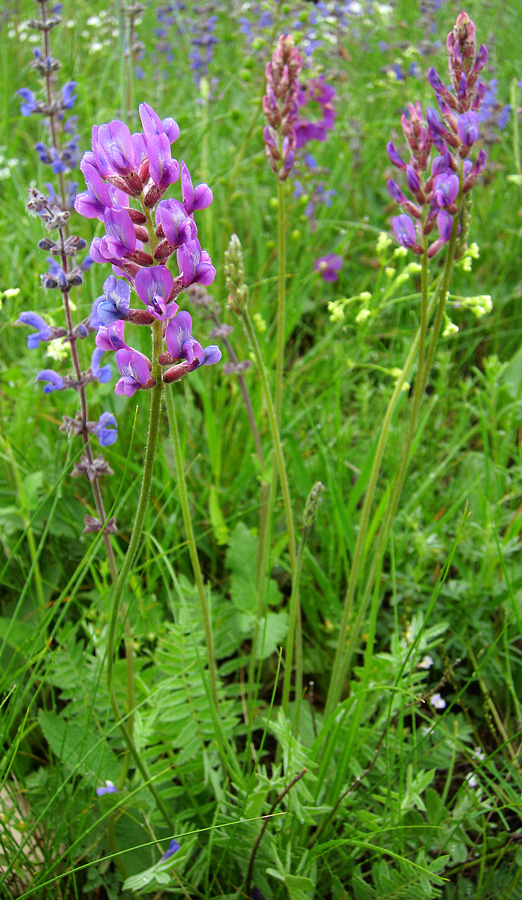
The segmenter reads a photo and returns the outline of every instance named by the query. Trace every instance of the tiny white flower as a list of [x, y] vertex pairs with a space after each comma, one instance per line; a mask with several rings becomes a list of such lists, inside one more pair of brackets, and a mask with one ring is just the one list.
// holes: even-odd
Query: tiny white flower
[[418, 665], [417, 668], [422, 669], [428, 669], [432, 666], [434, 662], [432, 658], [428, 655], [425, 655]]
[[440, 693], [435, 693], [431, 698], [430, 702], [433, 707], [438, 710], [442, 710], [442, 709], [446, 708], [446, 701], [442, 697]]
[[479, 787], [479, 783], [474, 773], [470, 771], [465, 777], [465, 781], [468, 785], [471, 788], [475, 788]]

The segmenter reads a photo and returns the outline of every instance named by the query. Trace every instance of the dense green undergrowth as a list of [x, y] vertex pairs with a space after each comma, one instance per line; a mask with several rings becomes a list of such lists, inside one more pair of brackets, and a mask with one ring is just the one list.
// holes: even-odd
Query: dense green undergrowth
[[[61, 324], [60, 292], [42, 291], [41, 222], [24, 211], [28, 187], [54, 178], [32, 149], [44, 133], [40, 119], [21, 117], [16, 89], [36, 86], [29, 39], [19, 29], [37, 4], [8, 2], [1, 14], [0, 219], [1, 361], [0, 370], [0, 687], [0, 896], [48, 898], [160, 896], [357, 900], [522, 898], [521, 733], [522, 520], [520, 259], [522, 202], [517, 124], [522, 101], [517, 4], [471, 1], [466, 7], [490, 53], [487, 81], [497, 77], [499, 104], [515, 104], [505, 129], [492, 128], [487, 169], [474, 190], [470, 243], [480, 247], [456, 264], [451, 286], [445, 326], [421, 408], [402, 496], [361, 624], [340, 701], [331, 714], [325, 709], [337, 645], [351, 638], [340, 632], [344, 603], [383, 417], [419, 326], [421, 281], [412, 256], [391, 242], [388, 139], [401, 143], [400, 114], [409, 101], [432, 102], [426, 72], [432, 63], [445, 70], [445, 38], [461, 7], [446, 1], [436, 13], [433, 39], [422, 30], [418, 5], [411, 0], [375, 6], [315, 52], [316, 65], [337, 91], [338, 118], [329, 139], [310, 148], [333, 198], [319, 207], [313, 228], [289, 180], [286, 193], [286, 314], [283, 410], [280, 430], [298, 546], [303, 532], [298, 643], [302, 683], [285, 704], [283, 690], [292, 597], [292, 570], [283, 488], [271, 476], [277, 464], [258, 362], [244, 374], [265, 455], [261, 466], [237, 377], [210, 366], [173, 386], [185, 473], [217, 664], [216, 707], [200, 600], [188, 550], [173, 439], [164, 413], [144, 531], [124, 594], [134, 665], [134, 708], [128, 710], [128, 668], [123, 649], [123, 619], [119, 619], [112, 685], [121, 718], [115, 717], [106, 681], [107, 651], [114, 587], [100, 534], [82, 534], [85, 514], [95, 513], [87, 482], [70, 476], [81, 455], [80, 441], [58, 431], [63, 416], [76, 414], [73, 391], [43, 395], [33, 376], [53, 361], [26, 347], [26, 331], [13, 325], [23, 310], [34, 310]], [[253, 359], [238, 317], [228, 308], [224, 257], [232, 233], [241, 239], [250, 309], [271, 385], [277, 359], [277, 183], [265, 160], [261, 103], [265, 65], [287, 23], [310, 15], [310, 4], [298, 1], [281, 5], [277, 27], [260, 32], [252, 45], [239, 30], [238, 14], [255, 19], [255, 4], [214, 4], [219, 39], [211, 66], [213, 99], [203, 103], [189, 68], [190, 32], [177, 31], [168, 57], [158, 47], [156, 2], [148, 2], [136, 30], [146, 52], [139, 62], [145, 78], [131, 77], [132, 111], [143, 100], [181, 126], [175, 155], [214, 190], [214, 203], [198, 220], [199, 235], [218, 272], [211, 291], [223, 322], [235, 326], [229, 340], [239, 359]], [[118, 32], [119, 3], [101, 20], [106, 4], [66, 0], [55, 39], [65, 79], [75, 80], [80, 147], [88, 149], [92, 125], [122, 117], [139, 129], [136, 113], [127, 114], [128, 76]], [[109, 409], [118, 420], [118, 441], [103, 451], [114, 474], [102, 481], [103, 502], [120, 527], [111, 544], [121, 568], [136, 515], [147, 436], [149, 392], [118, 398], [112, 381], [91, 390], [92, 418]], [[360, 588], [363, 592], [406, 443], [415, 379], [414, 366], [396, 406], [363, 551]], [[111, 268], [93, 264], [73, 299], [77, 321], [87, 316]], [[260, 512], [273, 483], [277, 483], [266, 579], [257, 578]], [[314, 260], [332, 252], [344, 258], [338, 281], [326, 283], [314, 269]], [[128, 755], [119, 724], [129, 720], [148, 779]], [[326, 487], [314, 524], [305, 526], [306, 500], [318, 480]], [[200, 307], [190, 309], [203, 345], [214, 324]], [[76, 217], [74, 229], [87, 240], [102, 233], [97, 223]], [[438, 256], [431, 264], [432, 286], [444, 270]], [[158, 811], [151, 783], [168, 811], [170, 825]], [[405, 73], [413, 61], [419, 74], [396, 79], [394, 64]], [[161, 862], [173, 836], [181, 849]], [[108, 779], [120, 793], [95, 794]], [[93, 342], [79, 348], [87, 367]], [[193, 2], [179, 16], [198, 18]], [[429, 38], [433, 57], [417, 50]], [[147, 354], [146, 334], [134, 344]]]

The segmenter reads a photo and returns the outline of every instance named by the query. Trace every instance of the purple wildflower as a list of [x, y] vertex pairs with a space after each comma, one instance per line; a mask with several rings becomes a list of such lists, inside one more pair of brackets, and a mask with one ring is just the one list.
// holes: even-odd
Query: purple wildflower
[[137, 273], [135, 281], [136, 290], [139, 297], [146, 305], [149, 312], [157, 320], [168, 321], [175, 315], [179, 308], [178, 304], [172, 298], [174, 287], [174, 280], [169, 270], [163, 266], [156, 266], [151, 268], [143, 268]]
[[100, 367], [100, 362], [105, 350], [97, 346], [93, 352], [90, 367], [95, 378], [101, 383], [106, 383], [110, 381], [112, 377], [112, 372], [110, 363]]
[[149, 362], [147, 358], [137, 351], [131, 350], [121, 349], [116, 352], [116, 363], [121, 376], [115, 387], [115, 392], [119, 395], [125, 395], [131, 398], [137, 390], [146, 386], [152, 386], [149, 367]]
[[402, 214], [393, 218], [392, 223], [395, 236], [398, 242], [403, 246], [409, 249], [414, 249], [419, 246], [418, 243], [414, 224], [411, 218], [407, 214]]
[[474, 142], [478, 141], [479, 133], [479, 127], [478, 114], [475, 112], [468, 112], [459, 116], [458, 121], [458, 133], [464, 148], [470, 148]]
[[32, 91], [26, 88], [21, 88], [17, 92], [22, 98], [21, 108], [20, 111], [23, 116], [28, 117], [37, 111], [38, 108]]
[[[114, 793], [118, 793], [118, 789], [110, 780], [106, 780], [103, 787], [97, 787], [96, 792], [97, 796], [101, 796], [105, 794]], [[103, 415], [109, 415], [108, 413]]]
[[93, 166], [83, 161], [80, 167], [86, 181], [87, 191], [79, 193], [76, 197], [74, 207], [79, 214], [87, 218], [97, 218], [102, 220], [106, 209], [112, 207], [112, 199], [108, 188], [103, 181], [98, 172]]
[[[337, 114], [332, 102], [336, 96], [335, 90], [325, 82], [325, 77], [322, 75], [317, 78], [310, 80], [299, 92], [297, 97], [300, 108], [299, 118], [295, 126], [296, 144], [297, 149], [303, 146], [310, 140], [326, 141], [327, 132], [333, 129]], [[301, 112], [308, 104], [313, 102], [318, 103], [321, 109], [321, 118], [315, 122], [301, 116]]]
[[202, 251], [198, 240], [194, 239], [181, 245], [177, 251], [177, 260], [184, 287], [197, 283], [207, 286], [213, 282], [216, 274], [216, 270], [212, 265], [209, 254], [205, 251]]
[[97, 346], [101, 352], [112, 351], [116, 352], [121, 349], [131, 350], [124, 340], [124, 334], [125, 322], [122, 320], [118, 320], [106, 326], [101, 325], [97, 333], [95, 341]]
[[160, 120], [159, 116], [150, 105], [146, 103], [139, 104], [139, 113], [145, 134], [165, 134], [172, 145], [179, 137], [180, 130], [174, 119], [170, 117]]
[[136, 236], [132, 221], [127, 210], [119, 207], [106, 209], [104, 215], [104, 221], [107, 233], [103, 238], [93, 238], [90, 249], [90, 254], [96, 262], [115, 261], [117, 265], [121, 259], [132, 255], [136, 248]]
[[76, 94], [74, 94], [74, 90], [78, 84], [74, 81], [70, 81], [65, 84], [62, 89], [62, 104], [63, 108], [70, 109], [74, 108], [74, 102], [76, 98]]
[[[101, 446], [104, 447], [112, 445], [117, 440], [117, 422], [114, 416], [108, 412], [103, 412], [95, 426], [91, 429], [98, 439]], [[110, 781], [105, 784], [113, 787], [104, 789], [99, 787], [97, 790], [98, 796], [102, 793], [118, 792]]]
[[176, 839], [172, 839], [167, 850], [163, 855], [160, 860], [161, 863], [168, 859], [180, 850], [181, 846]]
[[329, 255], [317, 259], [314, 264], [314, 271], [319, 272], [325, 281], [329, 281], [332, 282], [337, 280], [339, 276], [339, 272], [342, 266], [343, 260], [341, 256], [334, 254], [327, 254]]
[[62, 377], [50, 369], [44, 369], [38, 373], [34, 380], [35, 383], [40, 381], [47, 382], [43, 390], [47, 394], [57, 390], [64, 390], [67, 386]]
[[99, 302], [96, 311], [99, 321], [107, 326], [119, 320], [127, 319], [129, 310], [130, 298], [130, 288], [127, 282], [110, 275], [105, 281], [103, 287], [103, 296], [94, 302]]
[[212, 203], [213, 197], [211, 189], [204, 183], [200, 184], [193, 188], [191, 177], [186, 165], [183, 160], [181, 163], [181, 181], [183, 204], [188, 215], [192, 214], [196, 210], [207, 208]]
[[48, 341], [53, 339], [54, 333], [41, 316], [34, 312], [26, 311], [28, 312], [22, 312], [16, 324], [26, 325], [36, 329], [36, 333], [29, 334], [27, 338], [27, 345], [30, 349], [34, 349], [38, 347], [40, 342]]
[[[163, 233], [171, 249], [176, 249], [182, 244], [194, 239], [197, 233], [196, 224], [184, 205], [176, 199], [160, 200], [156, 209], [156, 224], [163, 229]], [[182, 176], [182, 186], [184, 177], [183, 172], [184, 162], [181, 166]]]

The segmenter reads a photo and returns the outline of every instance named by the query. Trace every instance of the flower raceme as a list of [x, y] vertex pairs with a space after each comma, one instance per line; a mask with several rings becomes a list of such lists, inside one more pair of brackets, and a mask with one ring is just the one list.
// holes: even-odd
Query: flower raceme
[[404, 159], [391, 141], [386, 146], [391, 163], [405, 175], [410, 198], [393, 178], [388, 180], [387, 187], [393, 199], [404, 211], [392, 221], [395, 237], [401, 245], [421, 255], [425, 238], [437, 227], [438, 237], [428, 246], [427, 255], [432, 258], [451, 238], [459, 194], [467, 195], [486, 165], [486, 152], [480, 148], [473, 162], [470, 156], [479, 137], [478, 111], [484, 101], [485, 85], [477, 80], [487, 60], [487, 51], [484, 45], [476, 50], [475, 27], [466, 12], [462, 12], [448, 36], [447, 44], [451, 85], [446, 87], [437, 71], [431, 66], [428, 77], [435, 94], [438, 110], [428, 107], [425, 119], [419, 103], [409, 103], [408, 114], [402, 116], [402, 127], [411, 154], [409, 162]]
[[[115, 392], [130, 397], [139, 390], [153, 387], [157, 380], [151, 373], [153, 363], [126, 343], [124, 335], [125, 323], [150, 326], [159, 323], [168, 350], [158, 355], [158, 363], [171, 366], [162, 376], [166, 383], [177, 380], [200, 366], [218, 362], [222, 353], [216, 345], [204, 348], [191, 336], [192, 321], [189, 313], [179, 311], [177, 299], [183, 290], [195, 284], [210, 285], [216, 274], [209, 255], [199, 244], [194, 213], [209, 206], [214, 198], [207, 184], [194, 185], [186, 163], [172, 158], [171, 147], [179, 137], [179, 128], [172, 118], [161, 119], [147, 103], [138, 108], [144, 132], [132, 134], [124, 122], [117, 120], [92, 128], [92, 150], [84, 155], [81, 166], [87, 189], [77, 196], [75, 206], [81, 215], [104, 222], [105, 235], [92, 240], [90, 254], [96, 263], [111, 263], [113, 272], [105, 281], [102, 295], [95, 301], [90, 319], [90, 326], [98, 329], [96, 340], [98, 353], [113, 350], [120, 375]], [[163, 197], [168, 188], [181, 180], [181, 200]], [[175, 253], [179, 272], [173, 275], [167, 267], [168, 260]], [[143, 304], [143, 308], [131, 308], [131, 290]], [[33, 340], [46, 340], [38, 323], [28, 323], [39, 329]], [[62, 388], [49, 383], [47, 390]]]

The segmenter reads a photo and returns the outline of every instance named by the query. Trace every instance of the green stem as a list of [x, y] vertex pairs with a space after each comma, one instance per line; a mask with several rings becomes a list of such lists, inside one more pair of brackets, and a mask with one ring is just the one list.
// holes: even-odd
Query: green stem
[[[127, 711], [130, 721], [129, 729], [121, 717], [112, 684], [114, 659], [117, 648], [116, 635], [116, 626], [131, 569], [135, 559], [142, 533], [150, 495], [160, 422], [162, 389], [161, 368], [158, 358], [162, 350], [162, 326], [160, 321], [155, 321], [152, 326], [153, 334], [153, 364], [152, 373], [157, 382], [151, 390], [151, 399], [147, 445], [145, 455], [141, 491], [130, 540], [114, 592], [107, 642], [107, 686], [113, 712], [124, 738], [128, 751], [133, 757], [167, 824], [172, 828], [172, 822], [169, 813], [151, 781], [147, 768], [141, 759], [133, 741], [132, 730], [134, 698], [133, 677], [133, 665], [129, 666], [129, 656], [126, 651], [127, 671], [127, 695], [129, 706]], [[130, 629], [126, 631], [127, 645], [131, 654]]]
[[245, 306], [241, 311], [242, 319], [248, 339], [255, 357], [260, 376], [267, 409], [269, 425], [272, 439], [278, 474], [281, 482], [281, 486], [289, 546], [292, 579], [295, 579], [297, 568], [297, 557], [294, 525], [289, 486], [275, 408], [273, 403], [264, 362], [252, 322], [247, 308]]
[[[422, 399], [433, 361], [443, 319], [455, 254], [460, 217], [458, 213], [454, 219], [440, 291], [429, 301], [428, 287], [427, 254], [423, 254], [421, 314], [421, 324], [411, 348], [401, 377], [397, 383], [385, 415], [364, 504], [343, 612], [339, 641], [333, 666], [325, 713], [329, 716], [339, 703], [344, 682], [349, 673], [354, 652], [359, 638], [371, 593], [398, 506], [408, 466]], [[412, 412], [399, 471], [394, 482], [392, 493], [369, 574], [365, 581], [366, 586], [350, 636], [347, 647], [344, 647], [343, 636], [346, 632], [350, 621], [353, 603], [377, 480], [393, 414], [405, 379], [418, 351], [419, 363], [412, 406]], [[426, 343], [427, 324], [436, 304], [437, 309], [426, 358], [423, 363], [423, 353]], [[459, 195], [458, 205], [461, 210], [462, 190]], [[377, 595], [374, 602], [380, 601]]]
[[275, 407], [276, 423], [279, 428], [281, 421], [283, 386], [284, 352], [285, 346], [286, 264], [286, 237], [285, 204], [285, 182], [278, 180], [278, 288], [277, 321], [276, 368]]

